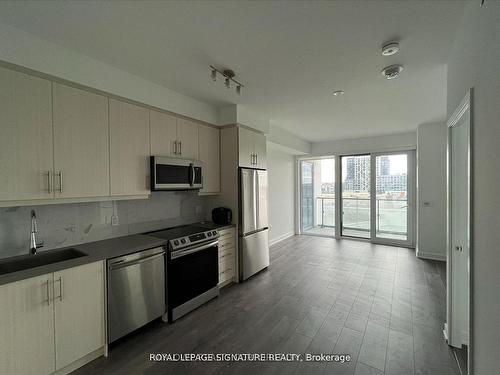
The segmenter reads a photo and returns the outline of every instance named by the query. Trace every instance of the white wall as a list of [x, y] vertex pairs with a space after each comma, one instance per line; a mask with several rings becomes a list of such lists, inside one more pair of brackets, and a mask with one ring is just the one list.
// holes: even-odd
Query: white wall
[[500, 2], [487, 0], [483, 7], [479, 7], [479, 1], [468, 2], [465, 7], [464, 18], [459, 27], [449, 59], [448, 73], [447, 108], [448, 116], [452, 114], [469, 88], [473, 88], [472, 103], [472, 162], [473, 174], [472, 183], [473, 199], [472, 220], [473, 236], [471, 253], [472, 257], [471, 268], [473, 277], [471, 293], [473, 302], [472, 317], [472, 363], [474, 375], [486, 375], [498, 373], [498, 363], [500, 336], [500, 204], [499, 194], [500, 190], [500, 59]]
[[417, 248], [416, 253], [418, 257], [441, 260], [446, 260], [446, 162], [447, 128], [445, 123], [429, 124], [420, 125], [417, 130]]
[[4, 61], [87, 86], [143, 103], [196, 119], [214, 124], [218, 123], [218, 109], [212, 106], [173, 91], [165, 87], [141, 78], [102, 62], [62, 47], [58, 45], [16, 28], [0, 23], [0, 60]]
[[347, 139], [313, 143], [312, 146], [312, 155], [327, 155], [335, 153], [378, 152], [408, 149], [412, 149], [416, 147], [416, 132], [412, 132], [408, 133], [404, 133], [371, 137]]
[[269, 212], [270, 234], [270, 244], [294, 234], [294, 208], [295, 204], [294, 193], [294, 170], [295, 160], [293, 155], [285, 153], [275, 148], [272, 144], [268, 143], [267, 157], [269, 192]]

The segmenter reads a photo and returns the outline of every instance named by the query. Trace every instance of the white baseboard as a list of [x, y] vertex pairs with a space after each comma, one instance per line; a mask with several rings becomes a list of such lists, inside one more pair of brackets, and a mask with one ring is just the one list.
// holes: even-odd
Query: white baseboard
[[295, 235], [295, 232], [293, 231], [286, 233], [285, 234], [278, 237], [274, 239], [270, 239], [269, 242], [269, 246], [271, 246], [288, 238]]
[[438, 254], [426, 252], [419, 251], [417, 247], [416, 252], [416, 256], [419, 258], [425, 259], [442, 261], [446, 261], [446, 255], [444, 254]]

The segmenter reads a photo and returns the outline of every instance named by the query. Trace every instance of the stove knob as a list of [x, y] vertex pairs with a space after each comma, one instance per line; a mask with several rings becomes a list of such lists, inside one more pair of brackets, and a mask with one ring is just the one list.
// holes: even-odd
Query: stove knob
[[181, 243], [184, 244], [186, 243], [186, 241], [183, 237], [183, 239], [181, 239]]
[[179, 245], [179, 241], [177, 240], [175, 240], [174, 243], [175, 246], [178, 246]]
[[212, 234], [215, 235], [218, 233], [215, 231], [213, 231]]
[[213, 235], [211, 234], [213, 233], [209, 232], [207, 234], [209, 237]]

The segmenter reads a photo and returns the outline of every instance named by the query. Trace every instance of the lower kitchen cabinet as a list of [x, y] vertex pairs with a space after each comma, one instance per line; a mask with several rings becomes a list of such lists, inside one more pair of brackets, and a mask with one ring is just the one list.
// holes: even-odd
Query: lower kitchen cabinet
[[104, 328], [104, 289], [103, 262], [96, 262], [54, 273], [54, 298], [55, 320], [55, 342], [56, 368], [60, 369], [104, 346], [105, 341]]
[[236, 234], [235, 228], [232, 227], [219, 230], [219, 287], [222, 287], [228, 284], [234, 280], [236, 273], [235, 271], [236, 267]]
[[0, 286], [0, 374], [49, 374], [62, 369], [66, 373], [65, 367], [104, 347], [105, 343], [104, 328], [104, 291], [103, 262], [93, 263], [7, 284]]
[[54, 325], [53, 288], [53, 274], [48, 274], [0, 286], [0, 374], [49, 374], [55, 371]]

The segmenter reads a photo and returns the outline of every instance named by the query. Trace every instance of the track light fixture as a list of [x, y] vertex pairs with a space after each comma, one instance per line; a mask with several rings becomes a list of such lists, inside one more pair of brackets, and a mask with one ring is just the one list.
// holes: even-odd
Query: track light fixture
[[229, 69], [220, 70], [214, 67], [215, 66], [210, 66], [211, 70], [210, 76], [214, 82], [217, 80], [217, 74], [221, 75], [222, 76], [224, 80], [224, 84], [227, 89], [231, 89], [231, 82], [235, 83], [236, 85], [236, 93], [239, 95], [243, 94], [242, 93], [242, 89], [244, 86], [243, 84], [234, 79], [235, 75], [235, 73], [233, 70]]

